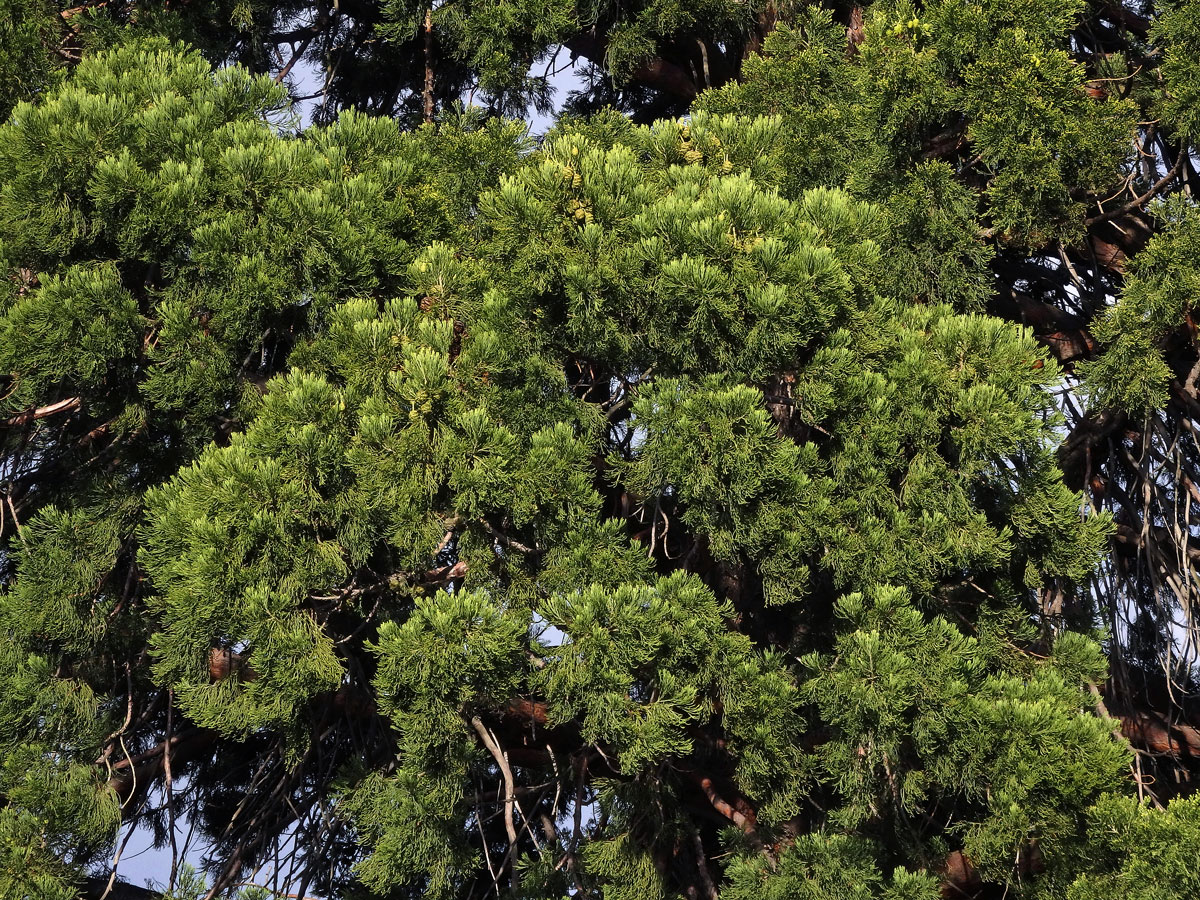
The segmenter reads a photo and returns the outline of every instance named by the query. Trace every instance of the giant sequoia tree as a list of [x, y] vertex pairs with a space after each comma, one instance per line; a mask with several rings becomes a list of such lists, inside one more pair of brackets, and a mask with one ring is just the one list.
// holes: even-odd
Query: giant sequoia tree
[[[0, 301], [0, 898], [138, 897], [122, 857], [133, 835], [160, 846], [157, 895], [191, 899], [265, 890], [290, 897], [924, 900], [941, 897], [1171, 900], [1200, 892], [1200, 336], [1200, 4], [1065, 0], [628, 3], [517, 0], [101, 3], [66, 8], [37, 0], [0, 0]], [[545, 139], [532, 140], [518, 117], [551, 101], [546, 72], [573, 57], [586, 76]], [[308, 128], [288, 103], [309, 85]]]

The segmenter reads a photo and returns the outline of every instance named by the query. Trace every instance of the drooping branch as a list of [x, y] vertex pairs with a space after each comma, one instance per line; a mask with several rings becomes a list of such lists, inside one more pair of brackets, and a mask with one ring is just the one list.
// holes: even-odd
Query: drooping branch
[[218, 738], [217, 732], [204, 728], [192, 728], [175, 734], [143, 752], [120, 759], [111, 765], [112, 772], [108, 783], [122, 802], [126, 803], [136, 794], [164, 775], [166, 768], [166, 755], [170, 754], [174, 762], [178, 764], [198, 759], [213, 748]]

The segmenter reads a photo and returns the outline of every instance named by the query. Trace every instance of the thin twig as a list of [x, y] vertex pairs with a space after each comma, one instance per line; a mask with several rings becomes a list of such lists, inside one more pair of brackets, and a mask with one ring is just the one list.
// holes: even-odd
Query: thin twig
[[175, 814], [170, 742], [173, 730], [173, 689], [168, 689], [166, 720], [166, 736], [167, 748], [163, 754], [166, 802], [169, 822], [169, 835], [171, 851], [171, 864], [168, 885], [168, 890], [173, 892], [176, 883], [179, 861], [179, 856], [176, 835], [176, 818]]
[[1145, 193], [1129, 203], [1117, 209], [1101, 213], [1085, 221], [1086, 227], [1112, 220], [1139, 209], [1142, 205], [1155, 196], [1164, 188], [1179, 174], [1184, 156], [1182, 153], [1168, 172]]

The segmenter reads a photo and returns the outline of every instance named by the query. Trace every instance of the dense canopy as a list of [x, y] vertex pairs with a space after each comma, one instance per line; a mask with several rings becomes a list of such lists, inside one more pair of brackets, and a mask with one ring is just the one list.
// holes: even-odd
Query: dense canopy
[[0, 885], [0, 897], [28, 900], [347, 898], [689, 900], [1184, 900], [1200, 893], [1200, 120], [1200, 3], [1195, 0], [794, 0], [425, 0], [0, 2]]

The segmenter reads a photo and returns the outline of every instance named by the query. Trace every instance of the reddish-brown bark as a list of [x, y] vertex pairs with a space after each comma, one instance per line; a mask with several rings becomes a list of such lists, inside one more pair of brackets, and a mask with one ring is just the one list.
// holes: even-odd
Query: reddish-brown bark
[[1135, 748], [1159, 754], [1200, 760], [1200, 728], [1185, 724], [1171, 722], [1156, 713], [1139, 712], [1131, 714], [1118, 716], [1121, 724], [1121, 732]]

